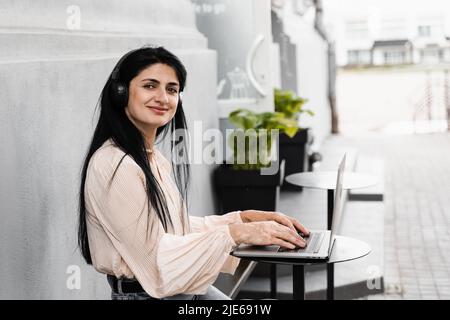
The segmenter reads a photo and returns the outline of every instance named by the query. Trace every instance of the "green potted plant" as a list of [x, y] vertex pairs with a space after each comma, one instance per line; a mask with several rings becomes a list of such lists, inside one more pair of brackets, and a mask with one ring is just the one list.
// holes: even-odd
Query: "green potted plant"
[[[232, 158], [217, 168], [214, 174], [216, 190], [219, 198], [219, 211], [224, 213], [236, 210], [255, 209], [272, 211], [276, 210], [276, 204], [279, 192], [279, 188], [284, 178], [284, 163], [279, 161], [278, 153], [276, 151], [277, 159], [272, 158], [274, 145], [274, 138], [272, 130], [276, 129], [290, 136], [294, 136], [298, 129], [296, 121], [286, 118], [281, 112], [268, 112], [258, 113], [245, 109], [239, 109], [229, 114], [229, 119], [236, 127], [229, 137], [228, 142], [233, 153]], [[263, 170], [276, 166], [275, 161], [281, 165], [271, 174], [263, 174]]]
[[[298, 127], [299, 114], [304, 113], [313, 116], [314, 114], [311, 110], [305, 109], [304, 106], [307, 101], [305, 98], [297, 97], [291, 90], [285, 90], [275, 89], [274, 93], [275, 111], [284, 114], [286, 119], [289, 119], [295, 122], [298, 129], [294, 136], [283, 133], [280, 134], [279, 140], [280, 158], [285, 160], [285, 177], [291, 174], [302, 172], [306, 170], [307, 162], [307, 153], [306, 149], [307, 145], [312, 139], [312, 137], [309, 129]], [[284, 181], [282, 185], [282, 189], [289, 189], [302, 190], [302, 188], [288, 183], [287, 181]]]

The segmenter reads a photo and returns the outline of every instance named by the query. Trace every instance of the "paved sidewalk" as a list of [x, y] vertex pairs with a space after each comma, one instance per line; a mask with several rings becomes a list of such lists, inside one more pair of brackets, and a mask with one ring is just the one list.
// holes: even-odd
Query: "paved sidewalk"
[[369, 299], [450, 299], [450, 150], [450, 133], [388, 136], [378, 135], [361, 138], [337, 137], [339, 144], [357, 148], [361, 155], [379, 157], [384, 160], [385, 172], [385, 212], [384, 267], [385, 293], [366, 297]]

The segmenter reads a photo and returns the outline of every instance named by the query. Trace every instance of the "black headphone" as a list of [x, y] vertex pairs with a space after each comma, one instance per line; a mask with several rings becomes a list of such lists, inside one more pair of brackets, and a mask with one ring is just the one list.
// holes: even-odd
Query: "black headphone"
[[111, 86], [110, 95], [113, 105], [117, 107], [122, 108], [128, 103], [128, 89], [126, 85], [121, 81], [119, 81], [120, 69], [122, 64], [125, 59], [135, 52], [143, 48], [139, 48], [131, 51], [124, 55], [119, 61], [113, 71], [111, 75]]

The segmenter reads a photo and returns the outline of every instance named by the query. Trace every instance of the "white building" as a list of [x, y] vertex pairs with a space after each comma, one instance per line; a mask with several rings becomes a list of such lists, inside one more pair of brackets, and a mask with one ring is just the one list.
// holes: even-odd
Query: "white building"
[[[371, 53], [371, 64], [376, 65], [386, 65], [405, 64], [409, 64], [413, 62], [413, 47], [412, 43], [408, 40], [402, 39], [397, 40], [379, 40], [374, 42], [372, 46]], [[348, 64], [356, 64], [349, 59]]]
[[422, 1], [407, 1], [403, 0], [393, 1], [382, 0], [374, 2], [368, 0], [364, 1], [346, 0], [341, 1], [325, 0], [325, 23], [330, 34], [336, 42], [337, 64], [341, 66], [348, 65], [366, 65], [371, 64], [375, 65], [421, 63], [443, 63], [450, 62], [450, 43], [448, 39], [450, 32], [450, 3], [442, 0]]

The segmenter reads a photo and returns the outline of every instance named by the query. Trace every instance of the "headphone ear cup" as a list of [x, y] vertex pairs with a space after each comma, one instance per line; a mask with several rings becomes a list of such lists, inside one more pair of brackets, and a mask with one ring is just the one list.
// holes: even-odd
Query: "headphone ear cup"
[[120, 109], [125, 108], [128, 102], [128, 90], [126, 86], [122, 82], [114, 81], [113, 81], [111, 85], [111, 98], [114, 105], [116, 107]]

